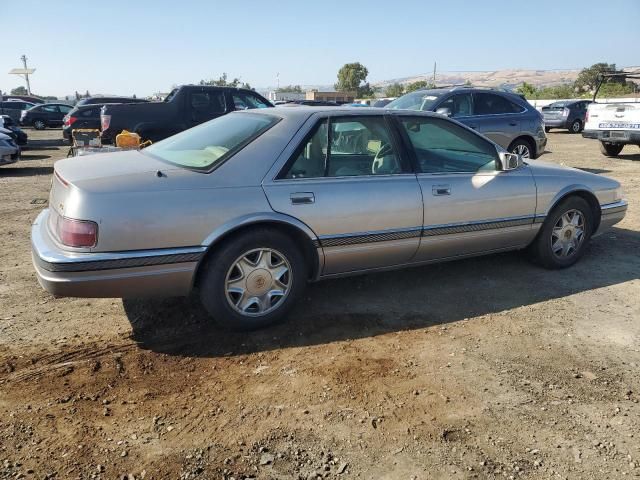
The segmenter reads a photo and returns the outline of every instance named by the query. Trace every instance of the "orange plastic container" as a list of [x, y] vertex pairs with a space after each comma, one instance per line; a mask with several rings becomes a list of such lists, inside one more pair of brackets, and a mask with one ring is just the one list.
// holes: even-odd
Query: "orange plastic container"
[[125, 130], [116, 136], [116, 146], [124, 148], [137, 148], [140, 146], [141, 138], [137, 133], [133, 133]]

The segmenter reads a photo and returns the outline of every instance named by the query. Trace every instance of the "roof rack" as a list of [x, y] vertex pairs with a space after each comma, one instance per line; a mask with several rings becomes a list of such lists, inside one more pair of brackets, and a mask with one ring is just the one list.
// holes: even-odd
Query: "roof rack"
[[593, 96], [593, 101], [595, 102], [598, 93], [602, 85], [606, 79], [614, 78], [629, 79], [640, 79], [640, 71], [636, 72], [628, 72], [623, 70], [615, 71], [614, 70], [604, 73], [599, 73], [597, 77], [598, 82], [595, 90]]
[[453, 86], [452, 90], [454, 90], [458, 88], [470, 88], [482, 90], [499, 91], [510, 93], [514, 93], [511, 89], [504, 87], [477, 86], [472, 84], [464, 84], [462, 85], [457, 85]]

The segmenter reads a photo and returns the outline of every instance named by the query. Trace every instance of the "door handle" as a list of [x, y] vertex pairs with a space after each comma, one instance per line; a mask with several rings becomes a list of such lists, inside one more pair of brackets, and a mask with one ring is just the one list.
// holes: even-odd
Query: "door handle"
[[450, 185], [433, 185], [432, 188], [432, 194], [435, 196], [450, 195], [451, 193], [451, 189]]
[[290, 196], [290, 200], [293, 205], [297, 205], [312, 204], [315, 202], [315, 198], [313, 192], [301, 192], [297, 193], [292, 193]]
[[510, 122], [509, 125], [512, 126], [516, 126], [518, 125], [517, 122]]

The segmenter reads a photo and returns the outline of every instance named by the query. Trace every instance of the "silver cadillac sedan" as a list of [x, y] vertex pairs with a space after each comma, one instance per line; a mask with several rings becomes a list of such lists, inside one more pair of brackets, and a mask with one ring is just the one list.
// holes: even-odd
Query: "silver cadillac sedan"
[[537, 161], [525, 162], [458, 122], [437, 114], [398, 110], [300, 107], [235, 112], [181, 133], [142, 150], [67, 159], [55, 163], [49, 207], [37, 217], [32, 228], [33, 261], [40, 284], [53, 295], [87, 297], [181, 296], [197, 289], [205, 308], [217, 322], [233, 328], [248, 329], [265, 326], [285, 316], [303, 291], [308, 281], [526, 248], [537, 262], [548, 269], [572, 266], [583, 254], [590, 238], [623, 219], [627, 208], [619, 182], [582, 171]]

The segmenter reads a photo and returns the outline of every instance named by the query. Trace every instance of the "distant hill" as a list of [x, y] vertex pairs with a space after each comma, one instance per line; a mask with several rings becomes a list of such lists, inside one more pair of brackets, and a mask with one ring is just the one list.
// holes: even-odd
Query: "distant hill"
[[[475, 86], [498, 87], [511, 87], [519, 85], [525, 82], [532, 84], [538, 87], [549, 86], [575, 82], [580, 70], [529, 70], [509, 69], [494, 71], [474, 71], [436, 72], [436, 85], [448, 85], [463, 84], [469, 81]], [[433, 73], [428, 73], [409, 77], [396, 78], [373, 83], [372, 85], [383, 88], [394, 83], [406, 84], [421, 80], [432, 81]]]

